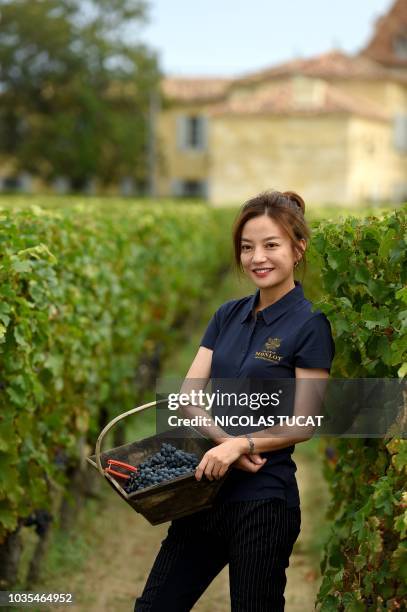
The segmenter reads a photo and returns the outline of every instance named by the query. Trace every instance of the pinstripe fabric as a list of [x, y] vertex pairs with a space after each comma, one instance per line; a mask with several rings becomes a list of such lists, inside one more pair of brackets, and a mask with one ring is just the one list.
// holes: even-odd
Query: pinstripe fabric
[[154, 563], [142, 594], [135, 602], [134, 612], [189, 612], [193, 606], [219, 572], [229, 563], [231, 612], [284, 612], [286, 577], [285, 570], [288, 566], [293, 546], [300, 532], [301, 516], [300, 507], [288, 508], [284, 500], [276, 499], [258, 500], [218, 503], [208, 510], [199, 512], [172, 522]]

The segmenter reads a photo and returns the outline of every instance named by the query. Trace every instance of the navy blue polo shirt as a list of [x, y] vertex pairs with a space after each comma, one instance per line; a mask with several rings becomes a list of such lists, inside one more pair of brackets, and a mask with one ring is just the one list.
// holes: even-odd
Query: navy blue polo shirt
[[[253, 310], [258, 304], [260, 293], [259, 287], [254, 294], [240, 299], [227, 301], [214, 313], [202, 338], [200, 345], [213, 350], [210, 379], [231, 379], [236, 378], [268, 380], [272, 379], [295, 378], [295, 368], [322, 368], [330, 371], [335, 352], [329, 319], [319, 310], [312, 311], [312, 303], [305, 298], [301, 283], [295, 279], [295, 287], [274, 303], [253, 315]], [[257, 473], [251, 473], [233, 468], [218, 495], [218, 499], [231, 501], [275, 498], [286, 499], [288, 507], [298, 506], [300, 502], [295, 473], [297, 468], [291, 456], [295, 449], [294, 445], [283, 449], [261, 453], [268, 460]]]

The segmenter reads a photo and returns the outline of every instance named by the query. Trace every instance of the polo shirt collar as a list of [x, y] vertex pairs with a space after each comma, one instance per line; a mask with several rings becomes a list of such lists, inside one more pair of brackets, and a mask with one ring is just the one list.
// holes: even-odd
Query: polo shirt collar
[[[295, 287], [274, 303], [261, 310], [266, 324], [269, 325], [276, 317], [299, 301], [304, 299], [304, 295], [302, 286], [300, 282], [296, 280], [294, 280]], [[258, 303], [260, 295], [260, 290], [258, 287], [256, 292], [251, 296], [248, 302], [244, 306], [240, 322], [243, 323], [252, 317], [252, 313], [253, 309]]]

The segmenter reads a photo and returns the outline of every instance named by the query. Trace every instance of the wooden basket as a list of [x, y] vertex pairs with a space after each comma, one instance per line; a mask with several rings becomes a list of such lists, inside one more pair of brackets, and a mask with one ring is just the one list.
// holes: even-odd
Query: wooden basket
[[115, 491], [135, 510], [140, 513], [154, 526], [211, 507], [218, 491], [228, 476], [228, 471], [222, 479], [209, 481], [204, 475], [201, 481], [197, 481], [194, 474], [182, 475], [170, 481], [150, 486], [128, 494], [122, 487], [123, 482], [118, 478], [104, 471], [107, 466], [108, 459], [115, 459], [136, 466], [160, 450], [162, 442], [167, 442], [186, 452], [195, 453], [200, 461], [202, 457], [215, 443], [202, 436], [197, 439], [195, 429], [187, 427], [177, 427], [175, 436], [174, 431], [169, 431], [101, 452], [102, 441], [107, 432], [120, 420], [128, 416], [142, 411], [167, 400], [154, 401], [132, 409], [114, 418], [101, 432], [96, 443], [95, 454], [87, 458], [88, 462], [97, 469]]

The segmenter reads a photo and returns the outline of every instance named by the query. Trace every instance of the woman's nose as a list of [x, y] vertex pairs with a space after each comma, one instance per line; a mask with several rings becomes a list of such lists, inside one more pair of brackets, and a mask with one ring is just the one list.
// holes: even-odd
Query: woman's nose
[[252, 258], [254, 262], [260, 261], [264, 261], [266, 259], [266, 255], [265, 250], [261, 247], [257, 248], [256, 247], [253, 254], [253, 258]]

